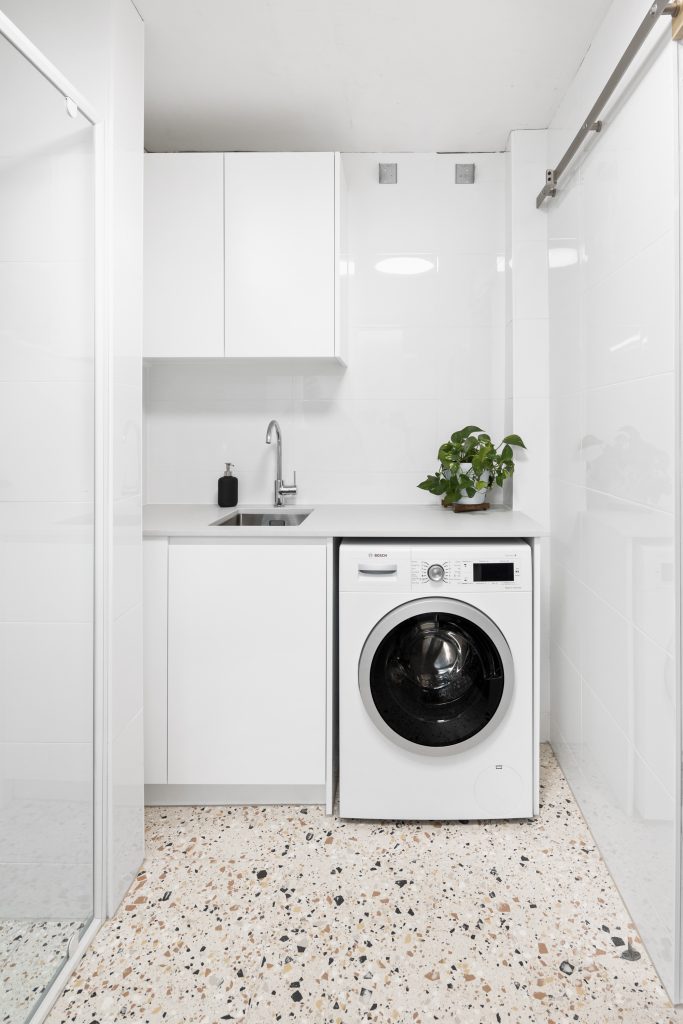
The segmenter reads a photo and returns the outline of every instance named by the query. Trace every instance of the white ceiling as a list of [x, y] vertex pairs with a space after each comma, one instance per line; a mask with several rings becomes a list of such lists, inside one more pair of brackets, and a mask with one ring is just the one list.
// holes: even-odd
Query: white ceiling
[[546, 127], [560, 99], [576, 71], [611, 0], [488, 0], [135, 0], [146, 24], [146, 146], [152, 151], [195, 150], [487, 151], [504, 149], [509, 129]]

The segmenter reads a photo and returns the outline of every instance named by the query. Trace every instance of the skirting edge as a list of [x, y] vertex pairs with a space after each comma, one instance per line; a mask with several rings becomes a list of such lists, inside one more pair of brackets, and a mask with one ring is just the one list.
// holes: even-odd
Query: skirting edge
[[325, 785], [200, 785], [152, 784], [145, 786], [145, 805], [153, 806], [195, 805], [199, 806], [216, 805], [263, 805], [284, 804], [325, 805]]

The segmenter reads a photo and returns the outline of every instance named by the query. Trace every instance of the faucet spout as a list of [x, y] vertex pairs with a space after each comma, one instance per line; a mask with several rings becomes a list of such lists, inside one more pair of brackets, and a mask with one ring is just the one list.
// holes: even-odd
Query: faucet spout
[[276, 484], [282, 481], [282, 436], [279, 424], [276, 420], [271, 420], [267, 427], [266, 440], [266, 444], [271, 444], [273, 431], [275, 433], [276, 439]]
[[276, 442], [276, 477], [274, 483], [274, 506], [279, 507], [285, 505], [285, 496], [290, 495], [296, 495], [297, 491], [296, 478], [296, 472], [294, 472], [294, 479], [292, 484], [285, 484], [283, 479], [282, 460], [282, 435], [279, 423], [275, 420], [271, 420], [267, 427], [266, 438], [266, 443], [271, 445], [273, 433], [275, 434]]

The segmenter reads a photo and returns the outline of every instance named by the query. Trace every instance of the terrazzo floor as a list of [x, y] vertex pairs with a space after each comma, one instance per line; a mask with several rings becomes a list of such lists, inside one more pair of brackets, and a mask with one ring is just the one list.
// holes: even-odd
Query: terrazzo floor
[[41, 920], [0, 920], [0, 1023], [5, 1024], [23, 1024], [32, 1008], [48, 986], [66, 958], [68, 943], [73, 934], [82, 928], [82, 922], [76, 921]]
[[[231, 1020], [259, 1024], [290, 1020], [320, 1024], [353, 1021], [470, 1024], [577, 1021], [581, 1024], [671, 1024], [678, 1020], [600, 857], [550, 749], [543, 748], [542, 813], [536, 821], [465, 823], [367, 823], [327, 818], [318, 807], [150, 808], [147, 813], [147, 859], [119, 912], [102, 930], [49, 1017], [49, 1024], [113, 1024], [120, 1021], [206, 1024]], [[624, 959], [630, 942], [640, 958]]]

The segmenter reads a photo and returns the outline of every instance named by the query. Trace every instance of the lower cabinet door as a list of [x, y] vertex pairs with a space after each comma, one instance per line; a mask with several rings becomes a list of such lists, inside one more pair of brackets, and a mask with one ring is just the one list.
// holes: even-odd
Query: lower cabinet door
[[326, 548], [324, 544], [236, 543], [171, 543], [169, 554], [168, 681], [168, 783], [219, 785], [324, 785], [325, 777], [326, 624]]

